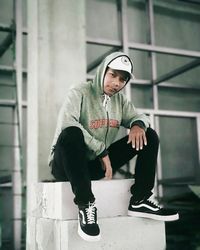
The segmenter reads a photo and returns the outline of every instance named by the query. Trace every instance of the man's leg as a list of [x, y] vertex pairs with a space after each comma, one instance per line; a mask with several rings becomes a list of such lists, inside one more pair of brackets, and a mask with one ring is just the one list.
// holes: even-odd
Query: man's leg
[[131, 143], [127, 145], [128, 137], [127, 136], [116, 142], [112, 144], [108, 150], [111, 162], [113, 168], [113, 172], [115, 172], [121, 167], [128, 162], [135, 156], [138, 155], [135, 168], [135, 184], [131, 188], [131, 192], [136, 200], [141, 200], [145, 197], [147, 198], [152, 195], [151, 191], [154, 185], [156, 164], [157, 162], [157, 157], [159, 141], [157, 134], [152, 128], [148, 128], [146, 132], [147, 141], [147, 145], [142, 148], [144, 149], [137, 151], [132, 147]]
[[135, 200], [139, 201], [145, 198], [148, 199], [152, 194], [151, 190], [153, 189], [155, 180], [155, 176], [157, 161], [158, 150], [159, 144], [159, 139], [157, 134], [153, 129], [149, 128], [148, 128], [146, 133], [147, 141], [147, 145], [143, 147], [143, 150], [138, 151], [138, 155], [135, 168], [135, 183], [131, 188], [131, 192]]
[[112, 145], [109, 150], [110, 151], [109, 155], [110, 155], [111, 163], [115, 172], [120, 166], [122, 166], [134, 156], [137, 154], [138, 155], [136, 163], [135, 172], [135, 184], [131, 188], [132, 197], [131, 197], [128, 209], [128, 215], [133, 216], [149, 218], [158, 220], [167, 221], [173, 221], [178, 219], [179, 217], [178, 213], [167, 209], [161, 208], [156, 204], [149, 199], [152, 194], [152, 190], [154, 186], [157, 157], [159, 142], [158, 136], [154, 130], [149, 127], [146, 132], [147, 144], [142, 150], [138, 151], [132, 148], [131, 144], [127, 144], [128, 137], [123, 138]]
[[55, 148], [55, 152], [53, 161], [52, 166], [52, 173], [56, 179], [56, 180], [61, 181], [70, 181], [73, 191], [75, 195], [75, 199], [74, 200], [77, 205], [86, 204], [89, 202], [94, 202], [94, 196], [91, 189], [91, 182], [87, 164], [86, 156], [86, 148], [82, 132], [79, 128], [75, 127], [68, 127], [62, 131], [59, 137]]
[[64, 181], [69, 180], [71, 184], [73, 192], [75, 195], [74, 201], [78, 206], [79, 211], [78, 216], [78, 233], [84, 240], [91, 241], [96, 241], [100, 239], [100, 230], [97, 221], [97, 209], [94, 203], [95, 199], [91, 189], [91, 184], [90, 175], [88, 169], [88, 163], [86, 157], [86, 147], [83, 136], [82, 132], [79, 128], [75, 127], [70, 127], [63, 130], [60, 135], [56, 144], [54, 158], [52, 166], [52, 173], [58, 181]]

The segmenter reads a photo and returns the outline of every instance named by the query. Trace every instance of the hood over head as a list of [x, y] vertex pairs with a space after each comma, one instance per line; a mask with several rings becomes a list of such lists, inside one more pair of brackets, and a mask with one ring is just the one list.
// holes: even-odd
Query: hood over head
[[116, 52], [109, 54], [101, 63], [96, 72], [96, 74], [92, 84], [93, 84], [93, 86], [97, 92], [97, 93], [104, 94], [104, 87], [103, 89], [104, 78], [106, 71], [107, 67], [109, 67], [115, 70], [121, 70], [125, 71], [129, 73], [130, 79], [132, 78], [133, 79], [134, 78], [133, 73], [133, 63], [132, 61], [125, 53], [121, 52]]

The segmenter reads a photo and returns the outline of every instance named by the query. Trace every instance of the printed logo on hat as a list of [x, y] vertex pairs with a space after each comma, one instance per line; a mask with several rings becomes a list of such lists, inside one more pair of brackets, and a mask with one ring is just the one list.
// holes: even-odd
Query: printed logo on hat
[[128, 58], [124, 56], [122, 56], [121, 59], [122, 63], [126, 65], [127, 66], [131, 65], [130, 64], [130, 62]]

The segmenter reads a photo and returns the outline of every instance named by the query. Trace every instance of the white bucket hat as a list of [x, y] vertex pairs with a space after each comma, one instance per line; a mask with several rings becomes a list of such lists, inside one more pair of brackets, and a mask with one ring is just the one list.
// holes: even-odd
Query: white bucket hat
[[108, 64], [108, 67], [115, 70], [120, 70], [128, 72], [130, 76], [130, 78], [134, 79], [134, 77], [132, 73], [133, 72], [133, 68], [132, 64], [130, 60], [127, 56], [119, 56]]

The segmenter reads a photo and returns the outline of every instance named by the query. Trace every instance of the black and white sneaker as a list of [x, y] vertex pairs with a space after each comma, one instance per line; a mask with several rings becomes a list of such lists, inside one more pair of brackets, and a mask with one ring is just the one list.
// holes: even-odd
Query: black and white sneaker
[[148, 199], [139, 202], [135, 202], [131, 199], [129, 204], [128, 211], [128, 215], [131, 216], [141, 217], [153, 219], [163, 221], [174, 221], [179, 219], [179, 215], [177, 212], [173, 212], [168, 209], [162, 208], [160, 207], [152, 201]]
[[97, 241], [101, 239], [100, 231], [97, 220], [97, 209], [95, 205], [95, 203], [89, 203], [88, 205], [84, 206], [79, 206], [78, 223], [78, 233], [84, 240], [89, 241]]

